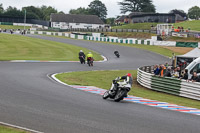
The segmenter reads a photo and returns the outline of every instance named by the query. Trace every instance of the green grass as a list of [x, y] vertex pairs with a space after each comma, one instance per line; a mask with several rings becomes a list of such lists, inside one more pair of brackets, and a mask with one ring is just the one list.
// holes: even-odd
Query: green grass
[[175, 37], [171, 36], [168, 40], [168, 41], [172, 41], [183, 42], [200, 42], [200, 38], [190, 37], [186, 38], [182, 37]]
[[0, 125], [0, 133], [30, 133], [28, 132], [16, 129], [13, 128]]
[[114, 29], [131, 29], [146, 30], [150, 30], [151, 29], [151, 25], [155, 26], [160, 23], [135, 23], [133, 24], [127, 24], [120, 26], [115, 26], [111, 28]]
[[158, 100], [164, 102], [181, 105], [183, 106], [192, 107], [200, 109], [200, 105], [199, 101], [176, 96], [158, 92], [147, 89], [139, 85], [136, 81], [137, 74], [136, 76], [137, 71], [135, 70], [123, 70], [119, 71], [93, 71], [79, 72], [65, 73], [56, 75], [57, 78], [62, 81], [68, 84], [73, 85], [77, 85], [94, 86], [105, 89], [109, 89], [113, 79], [114, 79], [119, 76], [122, 76], [129, 72], [132, 73], [134, 81], [133, 86], [130, 92], [129, 91], [129, 95], [133, 95], [136, 96], [150, 99], [154, 100]]
[[[53, 61], [78, 61], [78, 52], [82, 49], [87, 54], [90, 50], [80, 47], [68, 44], [51, 41], [39, 39], [32, 38], [19, 35], [1, 34], [0, 35], [0, 60], [41, 60], [46, 61], [44, 60]], [[95, 60], [101, 60], [102, 58], [99, 54], [92, 51]]]
[[184, 29], [186, 29], [190, 28], [192, 30], [196, 31], [200, 31], [200, 20], [196, 20], [192, 21], [186, 21], [178, 23], [175, 23], [174, 25], [176, 29], [179, 25], [179, 27], [184, 27]]
[[105, 35], [110, 36], [118, 37], [125, 38], [140, 38], [147, 39], [151, 39], [152, 36], [156, 36], [156, 34], [148, 33], [134, 32], [104, 32]]
[[[8, 25], [0, 25], [0, 28], [3, 29], [16, 29], [14, 30], [19, 29], [24, 29], [24, 26], [20, 26]], [[28, 26], [25, 26], [25, 29], [30, 29], [32, 27]]]
[[[149, 30], [151, 29], [151, 25], [155, 26], [160, 23], [136, 23], [134, 24], [127, 24], [120, 26], [115, 26], [111, 28], [116, 29], [139, 29], [143, 30], [144, 29]], [[200, 20], [195, 20], [191, 21], [186, 21], [178, 23], [174, 23], [174, 27], [177, 28], [178, 26], [180, 27], [184, 27], [184, 29], [186, 29], [190, 28], [192, 30], [196, 31], [200, 31]]]

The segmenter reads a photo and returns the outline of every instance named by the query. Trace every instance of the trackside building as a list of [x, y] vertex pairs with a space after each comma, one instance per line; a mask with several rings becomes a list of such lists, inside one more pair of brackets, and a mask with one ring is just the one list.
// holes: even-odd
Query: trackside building
[[100, 29], [105, 27], [105, 25], [103, 21], [97, 16], [95, 15], [83, 15], [67, 14], [51, 14], [50, 19], [51, 23], [51, 27], [53, 28], [66, 29], [78, 28], [83, 29]]

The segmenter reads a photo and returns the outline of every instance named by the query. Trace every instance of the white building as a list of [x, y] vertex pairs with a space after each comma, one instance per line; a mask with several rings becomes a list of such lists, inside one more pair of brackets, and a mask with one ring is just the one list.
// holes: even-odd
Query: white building
[[67, 14], [51, 14], [50, 19], [51, 23], [51, 27], [55, 28], [66, 29], [76, 28], [87, 29], [89, 28], [92, 29], [104, 28], [105, 26], [104, 22], [97, 16], [95, 15], [83, 15]]

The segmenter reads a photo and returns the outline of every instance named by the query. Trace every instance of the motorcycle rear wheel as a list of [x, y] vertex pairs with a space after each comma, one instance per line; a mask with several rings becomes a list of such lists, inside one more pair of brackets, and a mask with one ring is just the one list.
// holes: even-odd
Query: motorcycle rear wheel
[[127, 90], [119, 90], [116, 95], [114, 99], [115, 102], [119, 102], [119, 101], [123, 100], [123, 99], [126, 95], [127, 94]]

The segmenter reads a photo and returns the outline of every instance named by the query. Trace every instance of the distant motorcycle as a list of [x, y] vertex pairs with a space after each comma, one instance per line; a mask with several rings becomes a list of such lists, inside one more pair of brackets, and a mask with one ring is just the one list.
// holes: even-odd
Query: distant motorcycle
[[117, 58], [121, 57], [120, 56], [118, 51], [115, 51], [114, 53]]
[[84, 56], [80, 56], [79, 59], [81, 64], [85, 64], [85, 60]]
[[94, 59], [90, 57], [88, 59], [88, 64], [89, 66], [93, 66], [93, 63]]
[[103, 99], [105, 99], [109, 98], [114, 99], [115, 102], [118, 102], [124, 99], [124, 97], [126, 97], [131, 88], [131, 86], [125, 82], [118, 82], [119, 80], [119, 78], [115, 78], [117, 79], [113, 80], [112, 85], [110, 89], [111, 90], [106, 91], [103, 95]]

